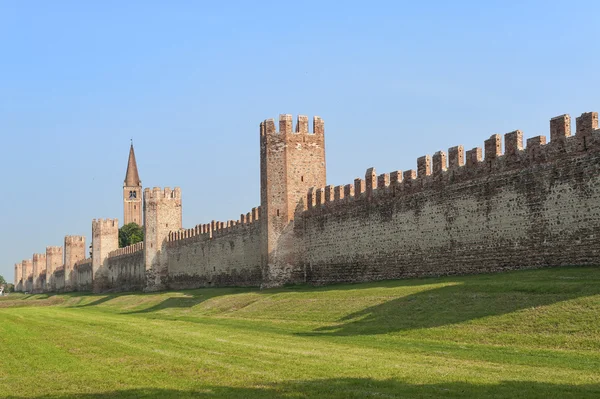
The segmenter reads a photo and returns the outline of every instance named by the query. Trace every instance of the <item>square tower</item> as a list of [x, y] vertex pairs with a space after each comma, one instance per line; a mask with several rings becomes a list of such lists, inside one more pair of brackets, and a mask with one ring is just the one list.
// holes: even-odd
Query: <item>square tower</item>
[[323, 188], [326, 184], [326, 176], [324, 126], [323, 120], [316, 115], [313, 119], [313, 130], [309, 132], [308, 116], [299, 115], [294, 129], [291, 115], [284, 114], [279, 116], [279, 132], [273, 119], [264, 120], [260, 125], [261, 203], [261, 249], [263, 269], [263, 279], [268, 280], [269, 270], [281, 263], [295, 263], [290, 257], [295, 255], [279, 251], [278, 244], [283, 233], [293, 220], [296, 210], [303, 207], [307, 192], [312, 187]]

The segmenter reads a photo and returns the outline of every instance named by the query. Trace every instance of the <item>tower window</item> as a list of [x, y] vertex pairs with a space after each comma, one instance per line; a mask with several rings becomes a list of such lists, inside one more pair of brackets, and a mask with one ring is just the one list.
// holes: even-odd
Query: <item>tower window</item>
[[130, 191], [129, 194], [129, 199], [136, 199], [137, 197], [137, 192], [135, 191]]
[[304, 182], [304, 179], [302, 175], [301, 178], [301, 182]]
[[277, 216], [280, 216], [280, 212], [278, 208], [277, 211]]

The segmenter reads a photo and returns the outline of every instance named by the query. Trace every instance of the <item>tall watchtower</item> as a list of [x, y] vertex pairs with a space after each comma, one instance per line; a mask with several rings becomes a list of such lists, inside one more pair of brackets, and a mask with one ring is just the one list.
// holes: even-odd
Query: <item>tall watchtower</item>
[[142, 186], [137, 167], [133, 144], [131, 144], [126, 174], [123, 186], [124, 218], [124, 224], [135, 223], [142, 226], [142, 210], [143, 206], [142, 201]]
[[286, 260], [285, 257], [289, 255], [278, 252], [278, 243], [283, 232], [293, 219], [296, 208], [305, 197], [310, 187], [324, 187], [326, 182], [325, 146], [324, 139], [324, 124], [322, 119], [316, 115], [313, 119], [313, 130], [309, 133], [308, 116], [299, 115], [294, 129], [292, 116], [285, 114], [279, 116], [279, 131], [276, 130], [274, 119], [266, 120], [260, 124], [261, 199], [261, 241], [262, 265], [268, 269], [272, 266], [279, 263], [293, 263], [292, 259]]
[[168, 286], [168, 259], [165, 250], [165, 246], [168, 236], [171, 231], [179, 231], [182, 227], [182, 208], [181, 189], [176, 187], [172, 190], [168, 187], [163, 190], [155, 186], [151, 191], [148, 187], [144, 191], [144, 216], [145, 220], [144, 231], [144, 261], [146, 269], [146, 284], [145, 291], [157, 291], [166, 289]]

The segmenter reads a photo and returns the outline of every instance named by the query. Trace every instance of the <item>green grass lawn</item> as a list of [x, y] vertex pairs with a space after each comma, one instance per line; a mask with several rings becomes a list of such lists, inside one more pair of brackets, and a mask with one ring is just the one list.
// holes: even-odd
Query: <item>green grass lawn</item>
[[0, 300], [0, 397], [17, 398], [236, 398], [398, 398], [405, 397], [600, 398], [600, 268], [587, 267], [524, 271], [502, 274], [395, 281], [323, 287], [293, 287], [261, 291], [250, 289], [205, 289], [154, 294], [66, 295], [11, 295]]

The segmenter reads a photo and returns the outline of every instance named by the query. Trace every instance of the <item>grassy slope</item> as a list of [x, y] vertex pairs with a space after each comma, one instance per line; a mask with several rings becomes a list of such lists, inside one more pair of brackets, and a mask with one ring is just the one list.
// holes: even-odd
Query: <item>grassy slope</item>
[[152, 294], [30, 296], [14, 295], [0, 301], [0, 396], [19, 398], [204, 397], [208, 398], [393, 397], [506, 397], [563, 398], [600, 397], [600, 268], [567, 268], [488, 275], [386, 282], [316, 288], [300, 287], [260, 291], [244, 289], [209, 289]]

